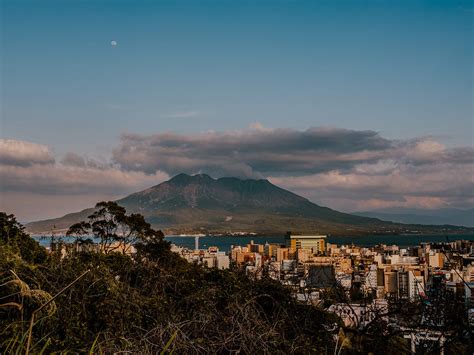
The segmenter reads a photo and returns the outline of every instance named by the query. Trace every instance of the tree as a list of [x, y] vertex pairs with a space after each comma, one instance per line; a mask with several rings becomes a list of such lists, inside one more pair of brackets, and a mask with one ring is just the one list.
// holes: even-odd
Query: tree
[[12, 214], [8, 215], [4, 212], [0, 212], [0, 225], [1, 231], [0, 236], [0, 240], [6, 243], [12, 242], [20, 239], [22, 234], [24, 234], [24, 227], [17, 222], [15, 216]]
[[9, 259], [7, 256], [19, 255], [23, 261], [34, 263], [42, 263], [47, 257], [46, 251], [40, 246], [38, 242], [34, 240], [24, 231], [24, 227], [16, 221], [15, 215], [0, 212], [0, 257], [1, 261], [5, 261]]
[[83, 241], [83, 239], [91, 236], [99, 239], [100, 251], [107, 253], [120, 248], [124, 254], [130, 250], [131, 246], [139, 242], [146, 243], [150, 241], [160, 241], [164, 238], [163, 232], [152, 229], [150, 224], [146, 222], [143, 216], [139, 214], [135, 214], [127, 215], [124, 207], [120, 206], [115, 202], [110, 201], [106, 202], [100, 202], [96, 204], [94, 212], [88, 217], [88, 221], [82, 221], [71, 226], [67, 232], [67, 236], [74, 236], [78, 237], [78, 241]]
[[[101, 203], [91, 217], [70, 229], [70, 234], [78, 235], [81, 239], [90, 236], [101, 236], [105, 239], [122, 238], [120, 243], [136, 241], [137, 253], [133, 255], [89, 252], [69, 253], [60, 258], [47, 257], [41, 264], [24, 261], [15, 253], [17, 233], [6, 233], [22, 227], [14, 221], [12, 216], [0, 215], [1, 226], [0, 247], [0, 353], [23, 353], [29, 348], [32, 353], [149, 353], [170, 352], [188, 354], [223, 353], [325, 353], [334, 349], [333, 334], [322, 330], [334, 325], [340, 327], [336, 317], [317, 308], [298, 303], [289, 290], [278, 282], [265, 277], [259, 280], [251, 280], [243, 273], [227, 270], [207, 269], [188, 262], [170, 250], [170, 244], [163, 240], [163, 233], [153, 230], [141, 216], [121, 214], [122, 209], [112, 203]], [[25, 322], [32, 319], [30, 338]], [[26, 240], [37, 243], [25, 233], [20, 235]], [[2, 255], [12, 255], [9, 263]]]

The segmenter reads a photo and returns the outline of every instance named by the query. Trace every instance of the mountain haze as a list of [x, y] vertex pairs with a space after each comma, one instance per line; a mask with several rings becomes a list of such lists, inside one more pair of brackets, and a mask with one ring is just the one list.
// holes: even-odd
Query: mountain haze
[[[302, 197], [274, 185], [267, 180], [241, 179], [230, 177], [216, 179], [204, 174], [194, 175], [180, 174], [167, 181], [116, 201], [130, 212], [143, 214], [149, 223], [169, 233], [223, 233], [242, 232], [273, 233], [282, 234], [289, 230], [296, 232], [325, 233], [352, 235], [376, 233], [400, 233], [414, 230], [434, 231], [428, 226], [411, 226], [382, 221], [378, 219], [342, 213], [316, 204]], [[87, 209], [80, 212], [67, 215], [61, 218], [30, 223], [26, 226], [28, 231], [35, 233], [49, 232], [53, 227], [57, 230], [65, 229], [73, 223], [85, 219], [93, 210]], [[461, 230], [463, 228], [450, 227], [451, 232]]]

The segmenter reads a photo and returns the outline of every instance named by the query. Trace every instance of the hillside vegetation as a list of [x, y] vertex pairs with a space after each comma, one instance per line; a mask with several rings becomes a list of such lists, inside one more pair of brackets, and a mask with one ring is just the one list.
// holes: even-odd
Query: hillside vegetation
[[[30, 353], [51, 352], [98, 353], [124, 351], [143, 353], [156, 353], [162, 351], [172, 351], [179, 353], [325, 353], [335, 346], [332, 335], [324, 330], [338, 322], [336, 318], [317, 308], [298, 304], [286, 289], [278, 283], [269, 279], [251, 280], [239, 272], [203, 268], [189, 263], [170, 251], [170, 245], [162, 239], [163, 234], [138, 221], [142, 229], [138, 232], [137, 253], [132, 256], [114, 252], [107, 253], [72, 251], [62, 259], [59, 252], [48, 253], [28, 236], [12, 216], [0, 213], [0, 353], [25, 353], [27, 343], [29, 322], [33, 312], [51, 300], [54, 295], [61, 294], [38, 314], [33, 329]], [[91, 228], [110, 227], [97, 217]], [[63, 292], [65, 287], [85, 272], [83, 277]]]

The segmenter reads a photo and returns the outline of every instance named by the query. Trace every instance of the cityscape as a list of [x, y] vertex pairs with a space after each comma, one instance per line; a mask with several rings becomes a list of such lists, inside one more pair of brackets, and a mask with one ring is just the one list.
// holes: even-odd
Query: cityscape
[[[470, 326], [474, 328], [474, 242], [463, 240], [441, 243], [424, 243], [417, 246], [402, 248], [396, 245], [377, 245], [373, 247], [361, 247], [354, 245], [338, 245], [327, 243], [325, 235], [293, 235], [289, 232], [286, 244], [257, 244], [252, 241], [244, 246], [233, 246], [229, 255], [215, 247], [210, 246], [207, 250], [199, 248], [199, 236], [195, 236], [195, 246], [194, 250], [173, 245], [172, 250], [185, 258], [189, 262], [220, 269], [236, 268], [243, 270], [250, 278], [260, 278], [267, 276], [290, 288], [294, 297], [301, 302], [321, 307], [326, 302], [328, 292], [342, 292], [346, 302], [331, 304], [327, 309], [342, 318], [347, 327], [362, 329], [379, 318], [398, 326], [405, 338], [409, 339], [410, 348], [414, 354], [430, 342], [430, 349], [443, 349], [443, 343], [449, 339], [449, 333], [440, 332], [444, 325], [442, 319], [436, 320], [435, 325], [428, 317], [414, 328], [403, 327], [399, 322], [397, 313], [390, 312], [390, 308], [404, 303], [429, 302], [443, 292], [449, 300], [456, 300], [465, 305], [465, 316]], [[444, 303], [437, 306], [443, 308]]]
[[[293, 298], [299, 303], [321, 308], [338, 316], [346, 328], [361, 331], [380, 323], [390, 326], [390, 336], [399, 335], [413, 354], [426, 351], [445, 353], [444, 344], [451, 342], [455, 332], [447, 326], [450, 315], [446, 313], [454, 304], [463, 310], [455, 316], [465, 317], [464, 321], [471, 330], [474, 326], [474, 240], [456, 240], [451, 242], [423, 243], [417, 246], [403, 247], [381, 244], [370, 247], [361, 247], [353, 244], [339, 245], [328, 243], [326, 235], [295, 235], [288, 232], [284, 244], [265, 242], [261, 244], [251, 241], [246, 245], [233, 245], [228, 252], [220, 250], [217, 246], [200, 247], [200, 240], [204, 235], [194, 235], [194, 249], [172, 244], [170, 250], [191, 263], [208, 269], [231, 270], [244, 273], [247, 278], [255, 280], [267, 278], [277, 281], [290, 291]], [[101, 252], [100, 244], [74, 242], [70, 239], [65, 244], [59, 236], [52, 239], [44, 238], [43, 244], [50, 242], [50, 253], [59, 253], [63, 259], [69, 254], [80, 252]], [[138, 252], [134, 246], [113, 242], [103, 252], [115, 252], [132, 255]], [[399, 309], [412, 307], [410, 315], [403, 314]], [[419, 317], [411, 318], [417, 312]]]
[[425, 355], [474, 355], [474, 169], [473, 0], [0, 0], [0, 354], [118, 354]]

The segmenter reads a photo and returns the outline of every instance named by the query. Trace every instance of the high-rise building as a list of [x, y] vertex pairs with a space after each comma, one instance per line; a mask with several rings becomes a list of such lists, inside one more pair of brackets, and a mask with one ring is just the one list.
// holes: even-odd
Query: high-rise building
[[301, 249], [311, 249], [315, 253], [324, 253], [325, 249], [325, 243], [326, 235], [295, 235], [287, 234], [287, 241], [290, 247], [294, 251]]
[[385, 270], [384, 273], [384, 281], [385, 293], [393, 296], [397, 296], [398, 292], [398, 271], [396, 270]]
[[370, 290], [376, 290], [377, 286], [377, 265], [375, 264], [373, 264], [369, 266], [369, 270], [367, 273], [365, 285], [366, 288]]
[[424, 278], [420, 270], [409, 270], [409, 298], [413, 300], [416, 300], [420, 295], [424, 295], [424, 291], [425, 287]]
[[398, 297], [401, 299], [407, 299], [409, 296], [409, 272], [407, 271], [400, 271], [402, 270], [398, 271]]

